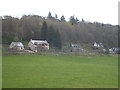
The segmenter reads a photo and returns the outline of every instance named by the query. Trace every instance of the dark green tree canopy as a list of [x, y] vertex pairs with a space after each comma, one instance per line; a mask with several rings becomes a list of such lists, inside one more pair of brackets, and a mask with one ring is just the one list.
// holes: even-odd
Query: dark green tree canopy
[[52, 18], [51, 12], [48, 13], [48, 18]]
[[56, 15], [55, 13], [55, 18], [58, 19], [57, 13]]
[[[56, 45], [60, 45], [62, 44], [55, 44], [59, 42], [60, 43], [64, 44], [73, 43], [82, 43], [86, 44], [87, 43], [91, 43], [91, 44], [98, 41], [99, 42], [103, 43], [103, 44], [106, 48], [117, 47], [118, 47], [118, 37], [119, 39], [118, 33], [119, 33], [118, 29], [118, 25], [102, 24], [104, 23], [94, 22], [85, 22], [84, 20], [80, 21], [75, 17], [73, 16], [70, 17], [70, 21], [68, 21], [64, 22], [64, 16], [61, 18], [63, 21], [61, 24], [60, 20], [54, 19], [55, 20], [51, 19], [45, 18], [41, 16], [35, 15], [25, 15], [20, 19], [10, 16], [5, 16], [2, 20], [2, 40], [3, 44], [8, 44], [12, 42], [13, 41], [20, 41], [25, 42], [23, 41], [28, 41], [31, 39], [38, 39], [49, 40], [51, 44], [52, 45], [56, 47], [56, 46]], [[51, 13], [49, 13], [50, 18], [51, 17]], [[75, 24], [76, 22], [80, 24]], [[52, 26], [52, 28], [49, 27]], [[73, 25], [70, 24], [72, 23]], [[56, 39], [58, 40], [55, 40]], [[60, 47], [58, 46], [57, 47]]]
[[50, 19], [56, 19], [51, 15], [51, 11], [50, 13], [49, 11], [48, 16], [47, 18]]
[[61, 37], [57, 29], [56, 31], [53, 27], [54, 26], [50, 26], [48, 31], [48, 35], [47, 39], [51, 46], [55, 47], [59, 49], [63, 48], [62, 47]]
[[41, 32], [41, 36], [40, 34], [42, 40], [47, 40], [47, 35], [48, 29], [46, 21], [45, 20], [42, 26]]
[[65, 21], [65, 18], [63, 14], [61, 17], [61, 21]]
[[74, 15], [70, 17], [69, 21], [70, 21], [72, 25], [74, 25], [78, 24], [79, 21], [77, 17], [76, 16], [76, 20], [74, 16]]

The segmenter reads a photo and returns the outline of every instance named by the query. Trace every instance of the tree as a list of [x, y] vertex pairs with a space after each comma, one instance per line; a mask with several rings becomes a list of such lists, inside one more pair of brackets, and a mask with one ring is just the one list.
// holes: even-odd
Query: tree
[[20, 31], [18, 35], [19, 35], [20, 39], [20, 40], [27, 41], [31, 39], [40, 39], [40, 31], [41, 29], [39, 28], [42, 28], [42, 22], [38, 21], [42, 19], [40, 16], [32, 15], [27, 15], [29, 16], [24, 15], [19, 21], [19, 25], [17, 26], [19, 26], [18, 31]]
[[79, 23], [79, 21], [77, 17], [76, 18], [76, 22]]
[[51, 18], [52, 16], [50, 11], [48, 14], [48, 18]]
[[57, 13], [56, 15], [55, 13], [55, 18], [58, 19]]
[[85, 22], [84, 18], [83, 20], [82, 18], [82, 22]]
[[56, 19], [51, 15], [51, 11], [50, 13], [49, 11], [48, 16], [47, 18], [50, 19]]
[[14, 40], [15, 42], [19, 42], [20, 41], [17, 35], [16, 37], [15, 35]]
[[55, 46], [59, 49], [63, 48], [62, 47], [61, 37], [59, 31], [57, 29], [55, 32], [56, 35]]
[[65, 18], [63, 14], [61, 17], [61, 21], [65, 21]]
[[4, 19], [2, 21], [2, 37], [3, 43], [11, 43], [13, 41], [15, 37], [15, 33], [17, 32], [17, 25], [18, 19], [10, 16], [4, 16]]
[[43, 23], [41, 31], [40, 36], [42, 40], [47, 40], [47, 35], [48, 29], [46, 21], [43, 22], [45, 23]]
[[77, 16], [75, 20], [74, 15], [70, 17], [70, 21], [72, 25], [74, 25], [78, 24], [78, 23], [79, 19], [78, 21]]
[[[118, 43], [120, 47], [120, 41], [118, 41], [120, 37], [120, 35], [117, 34], [120, 33], [120, 27], [107, 24], [104, 24], [104, 27], [101, 23], [97, 22], [96, 22], [92, 24], [85, 22], [87, 21], [81, 20], [84, 22], [82, 22], [76, 26], [74, 21], [79, 21], [73, 16], [70, 17], [71, 22], [62, 22], [62, 23], [57, 20], [49, 19], [45, 19], [40, 16], [34, 15], [25, 15], [20, 19], [13, 17], [9, 16], [5, 16], [2, 20], [2, 36], [3, 44], [7, 44], [12, 42], [13, 40], [18, 41], [28, 41], [31, 39], [37, 39], [50, 40], [51, 45], [56, 47], [58, 48], [61, 42], [66, 45], [66, 44], [71, 43], [92, 43], [97, 41], [102, 42], [105, 46], [107, 48], [118, 47]], [[51, 28], [47, 27], [47, 25], [52, 25], [53, 27], [51, 31], [48, 30]], [[64, 16], [61, 17], [63, 18], [62, 20], [64, 21]], [[49, 13], [49, 16], [51, 16], [51, 13]], [[58, 29], [59, 32], [58, 33], [56, 29]], [[45, 34], [49, 32], [51, 34]], [[71, 23], [74, 25], [73, 27], [71, 24]], [[43, 21], [47, 20], [46, 21], [46, 22]], [[47, 35], [49, 35], [49, 39], [48, 36]], [[60, 35], [59, 33], [60, 31]]]
[[59, 34], [58, 30], [56, 30], [52, 27], [54, 26], [50, 26], [48, 32], [48, 33], [47, 37], [48, 35], [47, 40], [50, 44], [50, 45], [59, 49], [63, 48], [62, 47], [60, 34]]

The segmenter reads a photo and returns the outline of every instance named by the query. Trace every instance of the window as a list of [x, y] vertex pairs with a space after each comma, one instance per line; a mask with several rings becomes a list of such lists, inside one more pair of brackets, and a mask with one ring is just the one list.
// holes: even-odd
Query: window
[[33, 43], [36, 45], [37, 45], [37, 42]]

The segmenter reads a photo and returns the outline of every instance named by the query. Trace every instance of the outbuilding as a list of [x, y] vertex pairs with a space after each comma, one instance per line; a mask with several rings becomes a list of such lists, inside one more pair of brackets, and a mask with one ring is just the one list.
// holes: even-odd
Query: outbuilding
[[80, 45], [78, 44], [71, 44], [70, 46], [71, 50], [69, 51], [74, 52], [79, 52], [80, 50]]
[[9, 47], [9, 48], [19, 50], [24, 50], [24, 45], [20, 42], [12, 42]]

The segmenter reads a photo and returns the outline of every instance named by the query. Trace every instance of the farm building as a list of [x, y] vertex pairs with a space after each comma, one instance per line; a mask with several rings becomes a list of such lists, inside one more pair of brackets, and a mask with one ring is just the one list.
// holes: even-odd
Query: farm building
[[20, 42], [12, 42], [9, 47], [9, 48], [19, 50], [24, 50], [24, 45]]
[[71, 44], [70, 47], [70, 51], [73, 52], [77, 52], [82, 51], [84, 50], [80, 48], [80, 45], [76, 44]]
[[32, 40], [32, 38], [29, 42], [27, 47], [31, 50], [35, 52], [38, 52], [44, 50], [49, 50], [49, 43], [45, 40], [46, 41], [40, 40]]

